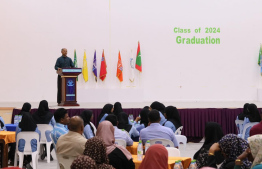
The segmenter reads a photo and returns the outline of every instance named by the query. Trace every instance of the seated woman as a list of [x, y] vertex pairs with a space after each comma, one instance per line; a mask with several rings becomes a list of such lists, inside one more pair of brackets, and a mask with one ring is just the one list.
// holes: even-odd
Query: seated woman
[[91, 158], [87, 156], [83, 155], [78, 156], [76, 159], [75, 159], [71, 165], [71, 167], [69, 168], [74, 169], [97, 169], [97, 167], [95, 161]]
[[261, 169], [262, 167], [262, 135], [255, 135], [253, 136], [248, 138], [249, 145], [249, 149], [248, 147], [245, 152], [244, 152], [239, 156], [235, 162], [235, 166], [234, 169], [241, 169], [242, 167], [242, 160], [248, 158], [248, 160], [253, 162], [251, 168], [252, 169]]
[[118, 127], [119, 129], [123, 129], [129, 133], [130, 137], [134, 138], [139, 136], [139, 133], [134, 126], [129, 124], [128, 117], [128, 115], [126, 113], [122, 112], [118, 115], [118, 122], [119, 120]]
[[[205, 128], [205, 141], [203, 145], [196, 153], [193, 158], [197, 160], [196, 161], [198, 168], [201, 168], [207, 165], [207, 162], [209, 150], [212, 145], [220, 140], [223, 136], [223, 132], [221, 127], [218, 123], [212, 122], [207, 122]], [[223, 162], [224, 158], [221, 152], [216, 152], [215, 155], [216, 164], [218, 165]]]
[[[248, 107], [248, 113], [247, 117], [244, 118], [243, 129], [245, 128], [245, 125], [251, 122], [259, 122], [261, 121], [261, 117], [259, 113], [259, 111], [256, 105], [254, 104], [249, 104]], [[245, 139], [246, 141], [249, 136], [250, 131], [251, 127], [247, 128], [245, 133], [242, 133], [245, 131], [241, 131], [243, 132], [240, 134], [239, 133], [239, 137], [242, 137], [243, 134], [245, 134]]]
[[25, 112], [30, 112], [31, 110], [31, 104], [27, 102], [25, 103], [24, 103], [20, 112], [18, 115], [22, 115], [22, 117]]
[[104, 142], [101, 138], [97, 137], [93, 137], [93, 138], [87, 140], [86, 144], [85, 145], [85, 149], [83, 153], [84, 155], [89, 157], [93, 159], [95, 162], [98, 168], [109, 169], [113, 169], [114, 167], [110, 165], [109, 164], [109, 160], [106, 152], [107, 150], [106, 146]]
[[155, 144], [151, 146], [150, 146], [146, 152], [145, 156], [139, 168], [140, 169], [167, 169], [168, 167], [168, 154], [167, 149], [163, 146], [159, 144]]
[[114, 116], [115, 114], [118, 118], [118, 115], [122, 112], [123, 112], [122, 106], [120, 102], [116, 102], [114, 105], [114, 112], [113, 110]]
[[134, 125], [138, 132], [140, 132], [142, 129], [147, 127], [149, 122], [148, 119], [148, 115], [150, 111], [148, 110], [150, 109], [145, 109], [145, 108], [141, 110], [140, 114], [141, 115], [137, 117], [134, 122]]
[[93, 112], [90, 110], [85, 110], [80, 114], [82, 115], [80, 115], [84, 122], [84, 137], [85, 135], [86, 139], [89, 139], [95, 136], [94, 130], [90, 122], [91, 121], [93, 120]]
[[149, 108], [150, 112], [152, 109], [158, 110], [160, 115], [161, 120], [160, 121], [161, 126], [162, 125], [166, 122], [166, 118], [164, 116], [165, 107], [164, 104], [161, 103], [157, 101], [156, 101], [152, 103]]
[[105, 120], [105, 119], [108, 114], [113, 114], [111, 113], [115, 110], [114, 109], [112, 104], [106, 104], [103, 108], [101, 112], [98, 117], [98, 121], [97, 122], [98, 124]]
[[[34, 131], [38, 133], [39, 135], [39, 141], [41, 137], [41, 134], [37, 127], [37, 126], [32, 117], [30, 113], [24, 111], [22, 119], [17, 128], [16, 129], [16, 136], [17, 136], [18, 133], [25, 131]], [[32, 160], [32, 159], [31, 155], [25, 155], [24, 158], [24, 166], [26, 166], [26, 168], [30, 168], [31, 167], [30, 163]], [[18, 142], [18, 150], [23, 153], [25, 145], [25, 140], [23, 139], [21, 139], [18, 141], [17, 138], [16, 138], [16, 142], [19, 141]], [[31, 139], [31, 144], [32, 152], [35, 152], [37, 149], [37, 140], [33, 139], [32, 141]]]
[[182, 127], [180, 116], [178, 111], [176, 107], [172, 106], [169, 106], [165, 108], [165, 114], [164, 114], [167, 120], [163, 125], [163, 126], [171, 128], [173, 131], [174, 133], [181, 125]]
[[[207, 166], [215, 168], [217, 168], [216, 165], [216, 158], [215, 153], [219, 151], [223, 154], [225, 159], [222, 164], [220, 168], [221, 169], [233, 169], [235, 165], [235, 160], [248, 148], [248, 144], [246, 141], [234, 134], [228, 134], [223, 137], [222, 138], [218, 143], [214, 143], [211, 147], [209, 151], [209, 155], [207, 163]], [[248, 169], [251, 167], [252, 163], [246, 159], [245, 158], [242, 162], [242, 164], [241, 168], [244, 169]]]
[[107, 121], [103, 121], [98, 125], [97, 132], [97, 136], [101, 138], [104, 142], [106, 146], [106, 153], [108, 156], [109, 160], [109, 164], [113, 166], [116, 169], [135, 169], [135, 164], [133, 163], [132, 156], [128, 150], [122, 146], [115, 145], [114, 130], [114, 128], [111, 122]]
[[248, 109], [247, 111], [249, 104], [250, 103], [245, 103], [243, 108], [243, 112], [241, 113], [237, 116], [237, 120], [244, 120], [245, 116], [246, 118], [248, 114]]

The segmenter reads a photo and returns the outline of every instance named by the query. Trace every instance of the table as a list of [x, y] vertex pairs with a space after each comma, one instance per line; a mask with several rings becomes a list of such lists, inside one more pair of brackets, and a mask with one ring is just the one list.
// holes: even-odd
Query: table
[[16, 142], [16, 132], [4, 131], [0, 131], [0, 141], [1, 139], [0, 143], [0, 145], [1, 143], [4, 148], [3, 151], [3, 162], [2, 167], [8, 167], [8, 143], [12, 143]]
[[[182, 164], [183, 164], [183, 168], [186, 168], [184, 169], [188, 168], [191, 162], [191, 158], [189, 157], [168, 157], [168, 169], [173, 169], [174, 167], [174, 165], [177, 160], [181, 160]], [[138, 169], [140, 165], [142, 162], [143, 161], [138, 161], [137, 159], [137, 155], [132, 155], [133, 161], [135, 164], [135, 169]], [[144, 156], [143, 157], [144, 159]]]
[[131, 146], [127, 146], [126, 149], [133, 155], [137, 155], [137, 149], [139, 142], [133, 142], [133, 145]]

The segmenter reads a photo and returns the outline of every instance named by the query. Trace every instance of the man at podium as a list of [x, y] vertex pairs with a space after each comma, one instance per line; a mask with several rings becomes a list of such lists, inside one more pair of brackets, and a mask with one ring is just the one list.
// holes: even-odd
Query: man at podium
[[[71, 58], [67, 57], [67, 50], [66, 48], [62, 48], [61, 50], [62, 56], [57, 59], [55, 66], [55, 70], [59, 70], [65, 68], [73, 68], [74, 66], [73, 62]], [[58, 75], [57, 88], [58, 86], [57, 99], [57, 103], [60, 104], [61, 102], [61, 94], [62, 90], [61, 86], [62, 84], [62, 80], [60, 75]]]

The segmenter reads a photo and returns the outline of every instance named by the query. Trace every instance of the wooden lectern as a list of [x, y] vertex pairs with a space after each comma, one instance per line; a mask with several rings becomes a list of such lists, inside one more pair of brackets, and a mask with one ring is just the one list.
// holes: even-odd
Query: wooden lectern
[[57, 74], [58, 74], [61, 76], [62, 80], [62, 84], [61, 88], [62, 90], [61, 95], [62, 95], [60, 104], [57, 105], [62, 106], [79, 106], [79, 104], [77, 102], [77, 76], [82, 73], [82, 69], [80, 68], [63, 68], [65, 69], [61, 69], [57, 70]]

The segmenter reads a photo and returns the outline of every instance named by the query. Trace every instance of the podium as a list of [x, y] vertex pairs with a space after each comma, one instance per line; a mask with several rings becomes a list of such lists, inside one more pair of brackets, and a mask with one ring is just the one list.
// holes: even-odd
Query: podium
[[77, 82], [76, 80], [78, 75], [82, 73], [82, 69], [80, 68], [65, 68], [63, 69], [57, 70], [57, 75], [58, 73], [61, 77], [62, 79], [62, 83], [61, 90], [62, 88], [61, 97], [61, 103], [57, 105], [59, 106], [79, 106], [79, 104], [77, 102]]

